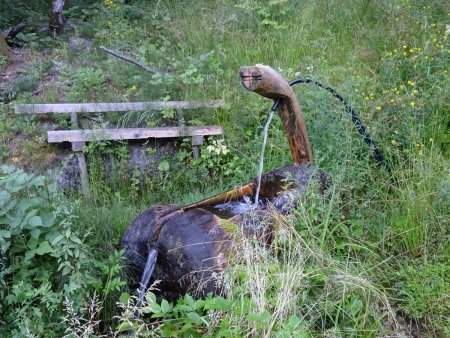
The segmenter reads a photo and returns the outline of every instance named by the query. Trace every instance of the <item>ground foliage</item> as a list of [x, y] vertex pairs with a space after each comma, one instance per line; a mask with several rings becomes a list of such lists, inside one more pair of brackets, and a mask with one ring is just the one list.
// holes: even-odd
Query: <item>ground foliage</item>
[[[67, 27], [62, 37], [46, 33], [48, 1], [31, 0], [17, 3], [10, 1], [2, 3], [0, 26], [3, 30], [27, 18], [29, 26], [11, 42], [18, 46], [12, 63], [0, 55], [1, 76], [0, 91], [0, 161], [8, 164], [0, 168], [0, 335], [7, 337], [73, 337], [118, 336], [133, 331], [134, 336], [245, 336], [310, 337], [446, 336], [450, 335], [450, 235], [448, 218], [450, 181], [449, 162], [449, 45], [450, 5], [445, 1], [329, 1], [256, 0], [192, 2], [165, 1], [75, 0], [66, 2]], [[263, 127], [272, 103], [242, 89], [237, 74], [238, 67], [258, 63], [271, 65], [289, 80], [299, 76], [310, 76], [334, 87], [354, 106], [378, 145], [382, 148], [392, 172], [377, 166], [341, 105], [321, 89], [306, 84], [295, 88], [306, 117], [316, 164], [330, 175], [333, 183], [323, 197], [313, 185], [292, 216], [278, 217], [276, 241], [267, 249], [250, 240], [237, 240], [238, 252], [229, 269], [216, 279], [227, 291], [226, 296], [195, 300], [187, 294], [174, 303], [156, 297], [157, 290], [149, 291], [145, 307], [136, 310], [134, 292], [127, 287], [123, 258], [117, 244], [127, 224], [150, 203], [190, 203], [255, 177]], [[96, 142], [86, 147], [93, 198], [86, 202], [77, 192], [61, 193], [45, 173], [54, 167], [64, 150], [45, 143], [46, 128], [69, 128], [68, 116], [18, 116], [13, 113], [15, 103], [87, 102], [214, 99], [225, 98], [226, 106], [218, 110], [188, 111], [181, 120], [175, 111], [80, 116], [82, 127], [192, 125], [221, 124], [225, 129], [225, 140], [211, 139], [201, 150], [201, 158], [192, 159], [190, 139], [178, 141], [176, 154], [162, 158], [154, 174], [143, 177], [138, 170], [130, 172], [126, 166], [130, 156], [126, 143]], [[279, 120], [272, 121], [265, 161], [267, 171], [291, 162], [288, 147]], [[99, 51], [102, 44], [160, 71], [152, 75]], [[148, 154], [157, 152], [149, 140]]]

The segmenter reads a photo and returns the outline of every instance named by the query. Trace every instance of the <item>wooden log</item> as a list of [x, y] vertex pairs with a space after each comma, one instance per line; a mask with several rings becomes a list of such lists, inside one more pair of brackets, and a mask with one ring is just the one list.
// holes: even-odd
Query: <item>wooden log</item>
[[276, 100], [280, 99], [278, 112], [283, 124], [289, 143], [294, 163], [313, 163], [312, 151], [307, 132], [305, 121], [296, 96], [289, 84], [281, 75], [270, 67], [262, 65], [251, 66], [242, 67], [239, 72], [242, 84], [248, 90], [254, 92], [262, 96]]
[[21, 32], [27, 25], [27, 21], [26, 20], [4, 31], [3, 32], [2, 34], [5, 39], [11, 39], [15, 38], [17, 34]]
[[204, 126], [202, 127], [182, 127], [184, 128], [174, 127], [146, 128], [131, 128], [109, 129], [87, 130], [74, 130], [52, 131], [47, 132], [49, 143], [74, 142], [109, 140], [129, 140], [136, 139], [159, 138], [188, 137], [199, 135], [209, 136], [212, 135], [219, 135], [223, 134], [223, 129], [219, 126]]
[[209, 100], [207, 101], [165, 101], [143, 102], [128, 102], [106, 103], [73, 103], [51, 104], [20, 104], [15, 106], [15, 113], [20, 114], [24, 113], [29, 114], [54, 113], [70, 113], [74, 112], [83, 113], [119, 112], [131, 111], [162, 110], [167, 108], [182, 109], [216, 108], [224, 106], [224, 100]]

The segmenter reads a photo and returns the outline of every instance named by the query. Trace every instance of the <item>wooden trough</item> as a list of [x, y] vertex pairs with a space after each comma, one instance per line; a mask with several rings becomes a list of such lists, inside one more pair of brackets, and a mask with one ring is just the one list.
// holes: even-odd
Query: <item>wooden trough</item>
[[224, 193], [184, 207], [179, 207], [172, 205], [156, 205], [151, 207], [136, 218], [128, 227], [121, 241], [126, 256], [141, 274], [144, 269], [149, 250], [157, 249], [158, 255], [153, 276], [160, 281], [159, 287], [166, 298], [173, 299], [182, 294], [189, 292], [200, 298], [208, 293], [220, 294], [222, 290], [218, 288], [215, 278], [228, 265], [228, 257], [233, 247], [233, 233], [242, 231], [245, 236], [255, 236], [260, 242], [269, 244], [273, 239], [273, 223], [269, 222], [261, 228], [261, 220], [270, 216], [269, 207], [282, 213], [292, 209], [313, 176], [312, 163], [312, 153], [304, 120], [297, 98], [286, 80], [278, 73], [268, 66], [259, 65], [240, 68], [241, 82], [246, 89], [271, 99], [280, 99], [278, 112], [286, 132], [294, 163], [267, 173], [262, 176], [260, 197], [264, 204], [262, 208], [254, 209], [246, 207], [246, 200], [254, 201], [256, 189], [256, 179]]

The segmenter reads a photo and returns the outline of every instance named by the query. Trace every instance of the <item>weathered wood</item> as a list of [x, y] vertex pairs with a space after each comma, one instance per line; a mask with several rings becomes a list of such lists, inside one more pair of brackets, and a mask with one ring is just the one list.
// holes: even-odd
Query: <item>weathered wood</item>
[[[83, 195], [87, 198], [91, 197], [90, 185], [89, 181], [89, 177], [87, 169], [86, 159], [82, 149], [86, 142], [72, 142], [72, 149], [76, 154], [79, 167], [80, 171], [80, 178]], [[71, 126], [74, 131], [79, 128], [78, 120], [78, 116], [76, 112], [71, 112]]]
[[15, 110], [16, 114], [20, 114], [24, 113], [29, 114], [54, 113], [73, 113], [71, 112], [88, 113], [117, 112], [155, 110], [162, 110], [167, 108], [182, 109], [216, 108], [224, 106], [224, 100], [209, 100], [207, 101], [165, 101], [143, 102], [128, 102], [106, 103], [74, 103], [52, 104], [20, 104], [15, 106]]
[[307, 132], [305, 121], [296, 96], [289, 84], [281, 75], [270, 67], [261, 65], [242, 67], [239, 72], [243, 86], [248, 90], [257, 93], [262, 96], [276, 100], [277, 99], [281, 100], [279, 105], [278, 112], [286, 132], [294, 163], [313, 163], [312, 151]]
[[193, 155], [193, 156], [195, 159], [199, 159], [200, 155], [200, 153], [199, 146], [203, 145], [204, 141], [204, 136], [202, 135], [196, 135], [192, 137]]
[[204, 126], [202, 127], [182, 127], [184, 128], [174, 127], [146, 128], [131, 128], [109, 129], [87, 130], [74, 130], [52, 131], [47, 131], [48, 143], [75, 142], [106, 140], [116, 140], [156, 138], [190, 137], [197, 135], [202, 135], [206, 136], [213, 135], [219, 135], [223, 134], [223, 129], [219, 126]]
[[[142, 257], [146, 257], [149, 245], [156, 248], [159, 253], [154, 272], [154, 278], [161, 281], [160, 288], [165, 295], [175, 293], [171, 299], [176, 299], [181, 294], [188, 292], [200, 297], [209, 292], [220, 294], [220, 282], [212, 284], [213, 279], [228, 265], [228, 259], [233, 253], [233, 234], [255, 238], [262, 244], [267, 245], [273, 241], [274, 218], [272, 213], [277, 212], [283, 213], [292, 211], [301, 200], [302, 194], [315, 174], [312, 165], [312, 154], [302, 114], [297, 100], [288, 83], [276, 72], [268, 66], [241, 67], [241, 79], [245, 88], [272, 99], [281, 99], [279, 111], [288, 139], [295, 164], [276, 169], [262, 176], [260, 196], [265, 207], [249, 205], [255, 199], [256, 187], [256, 179], [248, 183], [207, 199], [180, 208], [177, 213], [169, 214], [162, 221], [152, 216], [155, 212], [151, 208], [129, 227], [122, 243], [125, 253], [138, 268], [143, 266]], [[152, 237], [130, 238], [128, 242], [127, 233], [141, 233], [142, 225]], [[142, 243], [146, 244], [143, 250], [129, 252], [128, 246], [133, 249]], [[146, 223], [142, 224], [144, 216]]]
[[118, 58], [131, 63], [148, 72], [152, 74], [154, 74], [158, 72], [158, 70], [151, 68], [142, 64], [135, 60], [131, 58], [118, 53], [114, 51], [103, 46], [100, 46], [100, 49], [107, 53], [108, 53]]

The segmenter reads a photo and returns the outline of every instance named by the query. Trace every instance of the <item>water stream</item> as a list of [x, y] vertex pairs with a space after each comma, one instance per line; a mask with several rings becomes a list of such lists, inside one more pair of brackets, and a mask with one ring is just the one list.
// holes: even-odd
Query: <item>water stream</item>
[[275, 112], [275, 110], [271, 110], [269, 117], [264, 128], [263, 135], [264, 135], [261, 152], [260, 157], [258, 173], [257, 180], [257, 187], [255, 197], [255, 206], [258, 207], [259, 205], [259, 196], [261, 184], [261, 180], [263, 169], [264, 158], [265, 146], [266, 146], [268, 130], [272, 119]]
[[143, 273], [141, 277], [139, 290], [138, 293], [138, 298], [137, 307], [139, 308], [142, 306], [146, 291], [149, 282], [152, 275], [157, 258], [157, 250], [153, 248], [152, 247], [149, 251], [148, 257]]

